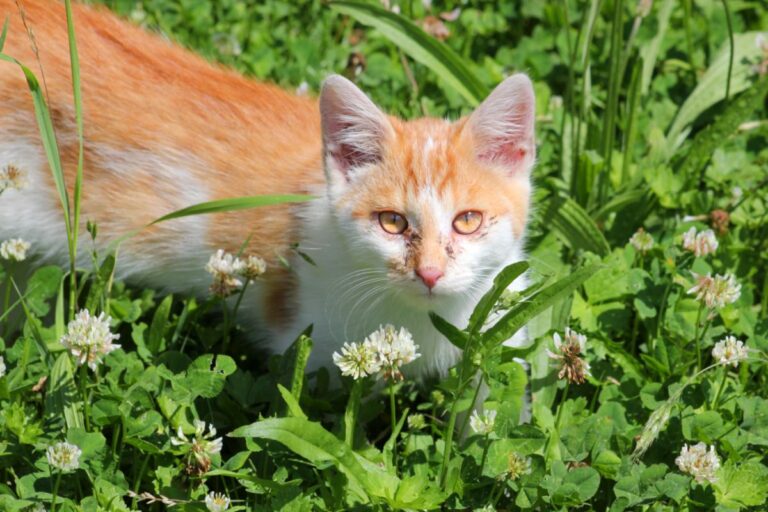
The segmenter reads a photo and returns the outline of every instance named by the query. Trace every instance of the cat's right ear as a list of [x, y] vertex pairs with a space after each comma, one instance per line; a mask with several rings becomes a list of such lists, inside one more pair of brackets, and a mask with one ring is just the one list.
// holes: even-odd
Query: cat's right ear
[[355, 170], [379, 161], [382, 157], [383, 143], [393, 135], [393, 128], [385, 115], [367, 96], [350, 81], [340, 75], [331, 75], [324, 81], [320, 97], [320, 109], [322, 125], [324, 154], [328, 173], [340, 173], [346, 180], [350, 180]]

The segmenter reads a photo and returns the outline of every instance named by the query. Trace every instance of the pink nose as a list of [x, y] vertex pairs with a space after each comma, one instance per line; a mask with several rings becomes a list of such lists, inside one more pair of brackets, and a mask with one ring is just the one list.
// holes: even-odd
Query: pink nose
[[435, 285], [440, 278], [444, 275], [442, 271], [436, 267], [432, 267], [428, 266], [428, 267], [419, 268], [415, 271], [416, 273], [427, 287], [431, 290]]

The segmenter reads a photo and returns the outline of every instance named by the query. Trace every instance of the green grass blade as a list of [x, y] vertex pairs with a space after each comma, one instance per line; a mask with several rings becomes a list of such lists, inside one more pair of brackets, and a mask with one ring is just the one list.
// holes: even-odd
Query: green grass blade
[[149, 226], [170, 220], [194, 215], [218, 213], [230, 212], [258, 207], [270, 206], [288, 203], [305, 202], [313, 199], [313, 196], [303, 195], [262, 195], [258, 196], [248, 196], [222, 199], [201, 203], [180, 209], [165, 215], [151, 222], [146, 226]]
[[2, 52], [6, 38], [9, 24], [9, 17], [6, 17], [5, 22], [4, 22], [2, 31], [0, 34], [0, 52]]
[[78, 156], [73, 197], [73, 217], [68, 241], [70, 254], [70, 315], [73, 316], [77, 308], [75, 291], [77, 287], [77, 278], [76, 265], [80, 218], [84, 155], [83, 116], [79, 58], [78, 54], [73, 17], [72, 13], [71, 0], [65, 0], [65, 10], [66, 14], [72, 83], [78, 146]]
[[4, 54], [0, 54], [0, 60], [15, 64], [20, 67], [25, 76], [30, 91], [32, 95], [35, 115], [40, 132], [42, 144], [49, 164], [64, 213], [64, 217], [67, 234], [70, 235], [71, 229], [70, 203], [64, 180], [64, 175], [57, 143], [50, 114], [45, 99], [43, 92], [37, 79], [30, 69], [14, 58]]
[[654, 37], [649, 44], [643, 47], [640, 51], [643, 61], [640, 84], [640, 93], [643, 97], [648, 91], [661, 47], [663, 41], [667, 31], [673, 7], [677, 3], [676, 0], [664, 0], [658, 11], [656, 32]]
[[601, 256], [607, 255], [610, 251], [610, 247], [605, 237], [593, 220], [585, 210], [570, 198], [554, 197], [543, 214], [544, 225], [550, 226], [553, 232], [569, 246], [574, 249], [581, 249], [593, 252]]
[[489, 92], [487, 87], [477, 78], [466, 61], [449, 47], [437, 40], [403, 17], [377, 5], [351, 1], [333, 1], [330, 6], [340, 12], [350, 16], [361, 23], [375, 28], [412, 58], [432, 70], [447, 84], [458, 92], [474, 106], [478, 104]]

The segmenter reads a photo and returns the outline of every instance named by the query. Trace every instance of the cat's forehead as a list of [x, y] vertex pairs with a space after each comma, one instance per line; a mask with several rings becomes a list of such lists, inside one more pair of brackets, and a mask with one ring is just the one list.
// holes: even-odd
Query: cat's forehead
[[457, 166], [468, 167], [470, 155], [464, 151], [461, 133], [461, 123], [453, 123], [440, 119], [425, 118], [400, 124], [396, 127], [396, 138], [391, 144], [386, 153], [385, 164], [398, 174], [406, 178], [411, 189], [427, 187], [440, 191], [449, 184], [454, 175]]

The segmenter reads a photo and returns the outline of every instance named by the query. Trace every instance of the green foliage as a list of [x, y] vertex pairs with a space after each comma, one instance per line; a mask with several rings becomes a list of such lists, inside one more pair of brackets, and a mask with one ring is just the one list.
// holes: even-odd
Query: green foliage
[[[466, 510], [494, 507], [504, 510], [762, 510], [768, 498], [768, 241], [766, 79], [755, 74], [767, 57], [754, 38], [768, 23], [768, 12], [757, 2], [730, 3], [730, 25], [719, 2], [657, 2], [647, 14], [625, 2], [396, 2], [399, 14], [377, 2], [264, 2], [253, 5], [235, 0], [108, 0], [111, 8], [203, 54], [252, 76], [317, 91], [324, 76], [336, 71], [356, 80], [380, 105], [396, 114], [456, 117], [467, 113], [504, 75], [528, 71], [536, 86], [539, 142], [534, 215], [529, 230], [529, 260], [503, 269], [464, 325], [453, 325], [435, 313], [424, 318], [464, 353], [456, 367], [423, 383], [337, 378], [337, 369], [306, 370], [314, 341], [309, 327], [283, 355], [266, 356], [248, 344], [237, 323], [237, 310], [217, 301], [157, 294], [114, 281], [117, 253], [94, 254], [91, 270], [0, 262], [0, 354], [6, 369], [0, 380], [0, 510], [62, 510], [204, 510], [208, 492], [224, 492], [233, 500], [229, 510]], [[92, 371], [59, 343], [74, 309], [109, 313], [121, 346]], [[76, 250], [80, 186], [69, 198], [44, 92], [30, 66], [2, 53], [0, 58], [21, 68], [30, 89], [43, 144], [62, 205], [70, 248]], [[695, 274], [733, 274], [741, 286], [738, 299], [718, 309], [704, 309], [690, 292]], [[305, 200], [306, 196], [233, 198], [190, 206], [155, 221]], [[587, 336], [585, 350], [576, 354], [591, 366], [582, 383], [564, 378], [573, 367], [552, 341], [568, 327]], [[683, 471], [676, 461], [684, 445], [713, 447], [721, 466], [706, 480]], [[61, 473], [48, 463], [46, 450], [61, 440], [76, 444], [81, 451], [79, 469]], [[711, 349], [728, 334], [746, 342], [750, 356], [737, 367], [722, 365]], [[715, 230], [719, 246], [713, 254], [696, 256], [682, 247], [682, 236], [690, 228]], [[653, 238], [648, 248], [628, 241], [639, 226]], [[75, 44], [71, 45], [74, 100], [80, 104]], [[489, 430], [478, 429], [474, 408], [494, 417]], [[528, 337], [523, 347], [503, 344], [523, 329]], [[524, 277], [531, 284], [521, 292], [508, 292], [509, 284]]]

